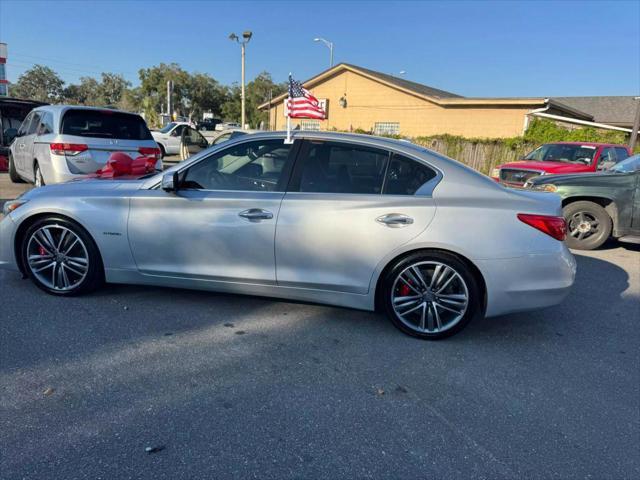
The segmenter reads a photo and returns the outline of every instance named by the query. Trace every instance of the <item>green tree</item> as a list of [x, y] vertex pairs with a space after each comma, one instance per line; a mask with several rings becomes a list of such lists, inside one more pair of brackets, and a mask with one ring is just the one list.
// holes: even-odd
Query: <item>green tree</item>
[[[174, 107], [178, 110], [185, 108], [189, 105], [188, 91], [190, 84], [190, 77], [189, 73], [180, 68], [178, 64], [174, 63], [168, 64], [161, 63], [160, 65], [144, 69], [139, 69], [140, 88], [143, 98], [147, 99], [148, 108], [154, 108], [156, 112], [163, 112], [166, 108], [166, 100], [167, 81], [171, 80], [174, 84], [172, 99]], [[184, 114], [188, 112], [182, 111], [178, 112]]]
[[34, 65], [33, 67], [22, 74], [11, 88], [11, 93], [14, 97], [51, 103], [55, 103], [63, 100], [64, 88], [64, 81], [59, 77], [57, 73], [50, 68], [42, 65]]
[[131, 83], [125, 79], [122, 75], [110, 73], [101, 73], [101, 81], [99, 85], [99, 92], [100, 98], [104, 103], [106, 105], [113, 106], [117, 106], [123, 97], [126, 91], [131, 87]]
[[222, 112], [222, 105], [227, 99], [227, 90], [222, 86], [213, 78], [207, 74], [197, 73], [191, 76], [190, 82], [187, 94], [190, 102], [190, 114], [192, 118], [201, 118], [203, 112], [208, 111], [212, 112], [216, 116], [220, 116]]
[[[258, 107], [269, 100], [270, 96], [274, 98], [287, 90], [287, 83], [275, 83], [268, 72], [261, 72], [258, 76], [246, 85], [245, 91], [246, 97], [246, 122], [253, 128], [258, 128], [262, 122], [268, 127], [269, 115], [267, 111], [260, 111]], [[241, 89], [236, 83], [228, 90], [227, 100], [223, 106], [222, 110], [224, 121], [241, 122]]]

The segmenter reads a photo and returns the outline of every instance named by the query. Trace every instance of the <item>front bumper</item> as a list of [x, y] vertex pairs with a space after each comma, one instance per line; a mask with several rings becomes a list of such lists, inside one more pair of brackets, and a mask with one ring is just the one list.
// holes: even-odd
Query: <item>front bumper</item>
[[3, 269], [15, 271], [19, 271], [15, 256], [14, 246], [15, 242], [14, 240], [17, 226], [10, 215], [0, 220], [0, 269]]
[[562, 302], [569, 293], [574, 282], [576, 273], [576, 261], [563, 242], [556, 253], [532, 254], [521, 257], [506, 259], [496, 259], [479, 261], [478, 265], [484, 275], [487, 286], [487, 317], [554, 306]]

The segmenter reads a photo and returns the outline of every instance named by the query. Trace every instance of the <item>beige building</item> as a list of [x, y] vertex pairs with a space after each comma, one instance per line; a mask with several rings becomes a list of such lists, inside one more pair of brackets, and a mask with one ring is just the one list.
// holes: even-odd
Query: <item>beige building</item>
[[[412, 137], [445, 134], [457, 135], [469, 138], [503, 138], [521, 135], [525, 129], [532, 114], [539, 112], [589, 123], [594, 119], [590, 115], [549, 98], [469, 98], [349, 64], [342, 63], [304, 82], [305, 88], [326, 105], [327, 119], [322, 121], [292, 119], [292, 124], [306, 130], [329, 130], [354, 131], [359, 129], [378, 134], [399, 134]], [[285, 105], [287, 94], [283, 94], [259, 107], [270, 112], [270, 130], [286, 130]]]

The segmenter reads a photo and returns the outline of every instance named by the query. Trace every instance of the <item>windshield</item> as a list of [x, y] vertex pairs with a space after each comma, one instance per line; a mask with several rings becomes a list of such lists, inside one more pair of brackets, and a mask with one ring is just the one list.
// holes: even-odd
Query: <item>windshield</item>
[[151, 140], [152, 137], [143, 119], [137, 115], [108, 110], [94, 110], [72, 109], [65, 112], [62, 122], [61, 133], [69, 135], [100, 138], [108, 138], [128, 140]]
[[159, 131], [162, 133], [167, 133], [171, 130], [176, 126], [176, 123], [174, 122], [170, 122], [161, 129]]
[[557, 161], [574, 163], [591, 164], [598, 147], [586, 145], [556, 144], [545, 144], [535, 150], [524, 157], [525, 160], [546, 161]]
[[630, 173], [640, 171], [640, 153], [630, 157], [620, 162], [610, 169], [613, 171], [619, 173]]

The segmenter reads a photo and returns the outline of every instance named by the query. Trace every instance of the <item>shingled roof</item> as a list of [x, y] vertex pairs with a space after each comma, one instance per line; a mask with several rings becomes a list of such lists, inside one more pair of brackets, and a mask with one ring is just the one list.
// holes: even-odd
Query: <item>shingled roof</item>
[[421, 95], [439, 99], [448, 98], [463, 98], [462, 96], [446, 91], [438, 89], [422, 84], [410, 81], [391, 75], [368, 69], [350, 64], [344, 63], [344, 65], [360, 71], [377, 78], [385, 82], [390, 83], [404, 89], [412, 91]]
[[592, 116], [594, 122], [618, 126], [632, 126], [638, 102], [633, 96], [583, 96], [579, 97], [554, 97], [551, 99], [559, 102], [572, 108], [586, 113]]

